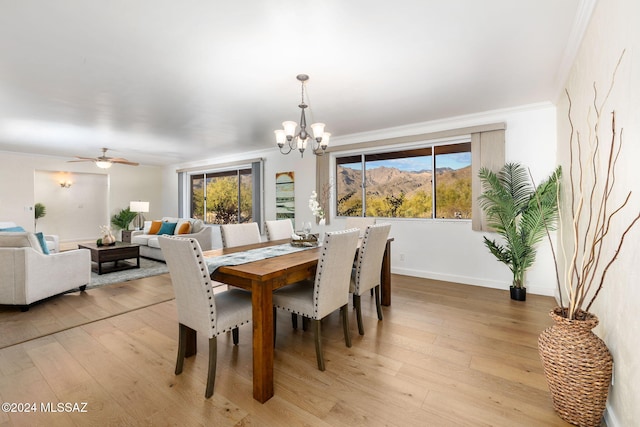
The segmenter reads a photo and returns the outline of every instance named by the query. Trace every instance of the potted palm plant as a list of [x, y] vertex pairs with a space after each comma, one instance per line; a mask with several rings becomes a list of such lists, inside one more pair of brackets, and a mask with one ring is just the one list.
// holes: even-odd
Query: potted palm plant
[[118, 229], [124, 230], [128, 230], [131, 223], [135, 218], [137, 214], [136, 212], [132, 212], [129, 207], [125, 207], [127, 208], [122, 209], [116, 214], [112, 216], [111, 220], [111, 224], [115, 226]]
[[37, 220], [40, 218], [44, 217], [46, 214], [46, 206], [41, 203], [36, 203], [34, 206], [34, 230], [38, 231], [37, 230]]
[[561, 171], [560, 166], [544, 181], [537, 188], [532, 183], [527, 169], [518, 163], [506, 163], [497, 174], [486, 168], [480, 169], [479, 176], [484, 190], [480, 198], [480, 205], [486, 215], [488, 225], [503, 239], [502, 243], [484, 237], [484, 243], [497, 260], [507, 265], [514, 277], [510, 289], [512, 299], [522, 301], [526, 300], [525, 274], [528, 268], [534, 263], [536, 255], [536, 246], [546, 235], [548, 230], [553, 230], [558, 216], [557, 189]]

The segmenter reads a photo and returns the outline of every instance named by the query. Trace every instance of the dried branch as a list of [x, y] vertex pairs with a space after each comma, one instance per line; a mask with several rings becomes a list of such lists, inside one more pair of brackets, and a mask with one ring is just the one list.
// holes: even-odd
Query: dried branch
[[[579, 132], [575, 130], [572, 118], [572, 102], [568, 91], [566, 91], [569, 104], [568, 116], [571, 133], [569, 140], [570, 146], [570, 155], [571, 212], [572, 216], [571, 227], [573, 246], [570, 263], [566, 264], [567, 270], [564, 286], [569, 297], [567, 313], [568, 318], [573, 319], [582, 308], [588, 296], [593, 294], [585, 310], [588, 311], [602, 289], [609, 269], [617, 259], [627, 235], [640, 221], [640, 212], [628, 224], [619, 238], [616, 248], [611, 255], [605, 255], [610, 251], [605, 243], [611, 238], [612, 223], [630, 202], [631, 192], [629, 192], [623, 202], [611, 212], [609, 207], [616, 182], [616, 169], [623, 145], [623, 128], [617, 134], [615, 111], [611, 117], [611, 135], [606, 164], [602, 173], [598, 163], [600, 155], [600, 128], [601, 115], [615, 84], [615, 78], [625, 52], [623, 51], [614, 70], [609, 88], [602, 102], [598, 104], [597, 84], [593, 84], [593, 107], [596, 121], [592, 122], [590, 108], [587, 117], [589, 149], [583, 163], [582, 140]], [[564, 259], [567, 260], [566, 249], [560, 238]], [[601, 270], [600, 265], [604, 257], [609, 259]], [[577, 173], [574, 169], [574, 161], [577, 161]], [[574, 150], [574, 141], [577, 152], [577, 159]], [[592, 175], [587, 180], [587, 174]], [[561, 229], [561, 236], [565, 232]]]

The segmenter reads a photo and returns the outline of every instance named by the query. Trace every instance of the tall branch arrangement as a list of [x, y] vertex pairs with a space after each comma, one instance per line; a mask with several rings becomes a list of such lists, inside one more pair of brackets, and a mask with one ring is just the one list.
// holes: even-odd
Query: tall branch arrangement
[[[593, 108], [595, 113], [595, 122], [590, 126], [588, 138], [589, 147], [586, 152], [581, 134], [575, 130], [572, 118], [572, 104], [569, 92], [565, 90], [568, 100], [568, 118], [571, 132], [570, 139], [570, 199], [571, 219], [570, 230], [573, 248], [569, 252], [561, 240], [561, 250], [565, 263], [564, 291], [568, 297], [567, 307], [563, 307], [565, 316], [570, 319], [579, 319], [589, 310], [603, 288], [609, 269], [617, 259], [627, 235], [640, 219], [640, 212], [626, 225], [621, 235], [613, 243], [615, 250], [611, 251], [608, 242], [616, 237], [611, 234], [612, 224], [628, 205], [632, 192], [628, 192], [623, 202], [612, 207], [612, 196], [616, 182], [616, 168], [623, 144], [623, 128], [617, 134], [615, 110], [611, 114], [611, 135], [608, 146], [601, 147], [599, 128], [602, 117], [602, 111], [614, 85], [616, 73], [624, 54], [624, 50], [614, 71], [610, 87], [602, 102], [598, 105], [598, 92], [594, 82]], [[606, 174], [598, 164], [601, 149], [606, 150]], [[561, 218], [568, 213], [563, 212], [562, 204], [558, 202]], [[560, 222], [560, 235], [564, 234], [562, 222]], [[557, 285], [562, 296], [560, 280]]]

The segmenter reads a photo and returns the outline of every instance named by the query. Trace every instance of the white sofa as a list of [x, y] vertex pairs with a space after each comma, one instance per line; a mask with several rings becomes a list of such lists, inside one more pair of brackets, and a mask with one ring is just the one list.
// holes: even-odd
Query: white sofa
[[[210, 250], [213, 248], [213, 231], [212, 227], [205, 225], [202, 220], [189, 218], [183, 218], [163, 217], [161, 222], [173, 222], [177, 223], [175, 231], [177, 233], [182, 223], [187, 222], [191, 222], [191, 232], [187, 234], [180, 234], [179, 237], [192, 238], [198, 240], [203, 251]], [[165, 260], [158, 241], [158, 235], [154, 234], [148, 234], [153, 221], [145, 221], [144, 229], [131, 232], [131, 243], [140, 245], [140, 255], [144, 257], [162, 261]]]
[[91, 264], [90, 251], [85, 249], [74, 250], [48, 254], [44, 254], [37, 238], [34, 233], [24, 232], [0, 232], [0, 304], [22, 306], [23, 311], [27, 310], [29, 305], [40, 300], [77, 288], [84, 289], [91, 279]]

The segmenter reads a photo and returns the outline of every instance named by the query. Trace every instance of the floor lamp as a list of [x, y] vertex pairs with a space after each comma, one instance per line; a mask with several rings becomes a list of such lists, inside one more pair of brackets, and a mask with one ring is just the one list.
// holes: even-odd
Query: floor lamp
[[143, 213], [149, 213], [149, 202], [137, 201], [131, 201], [129, 208], [131, 212], [136, 212], [137, 214], [133, 221], [135, 229], [139, 230], [143, 229], [145, 219]]

